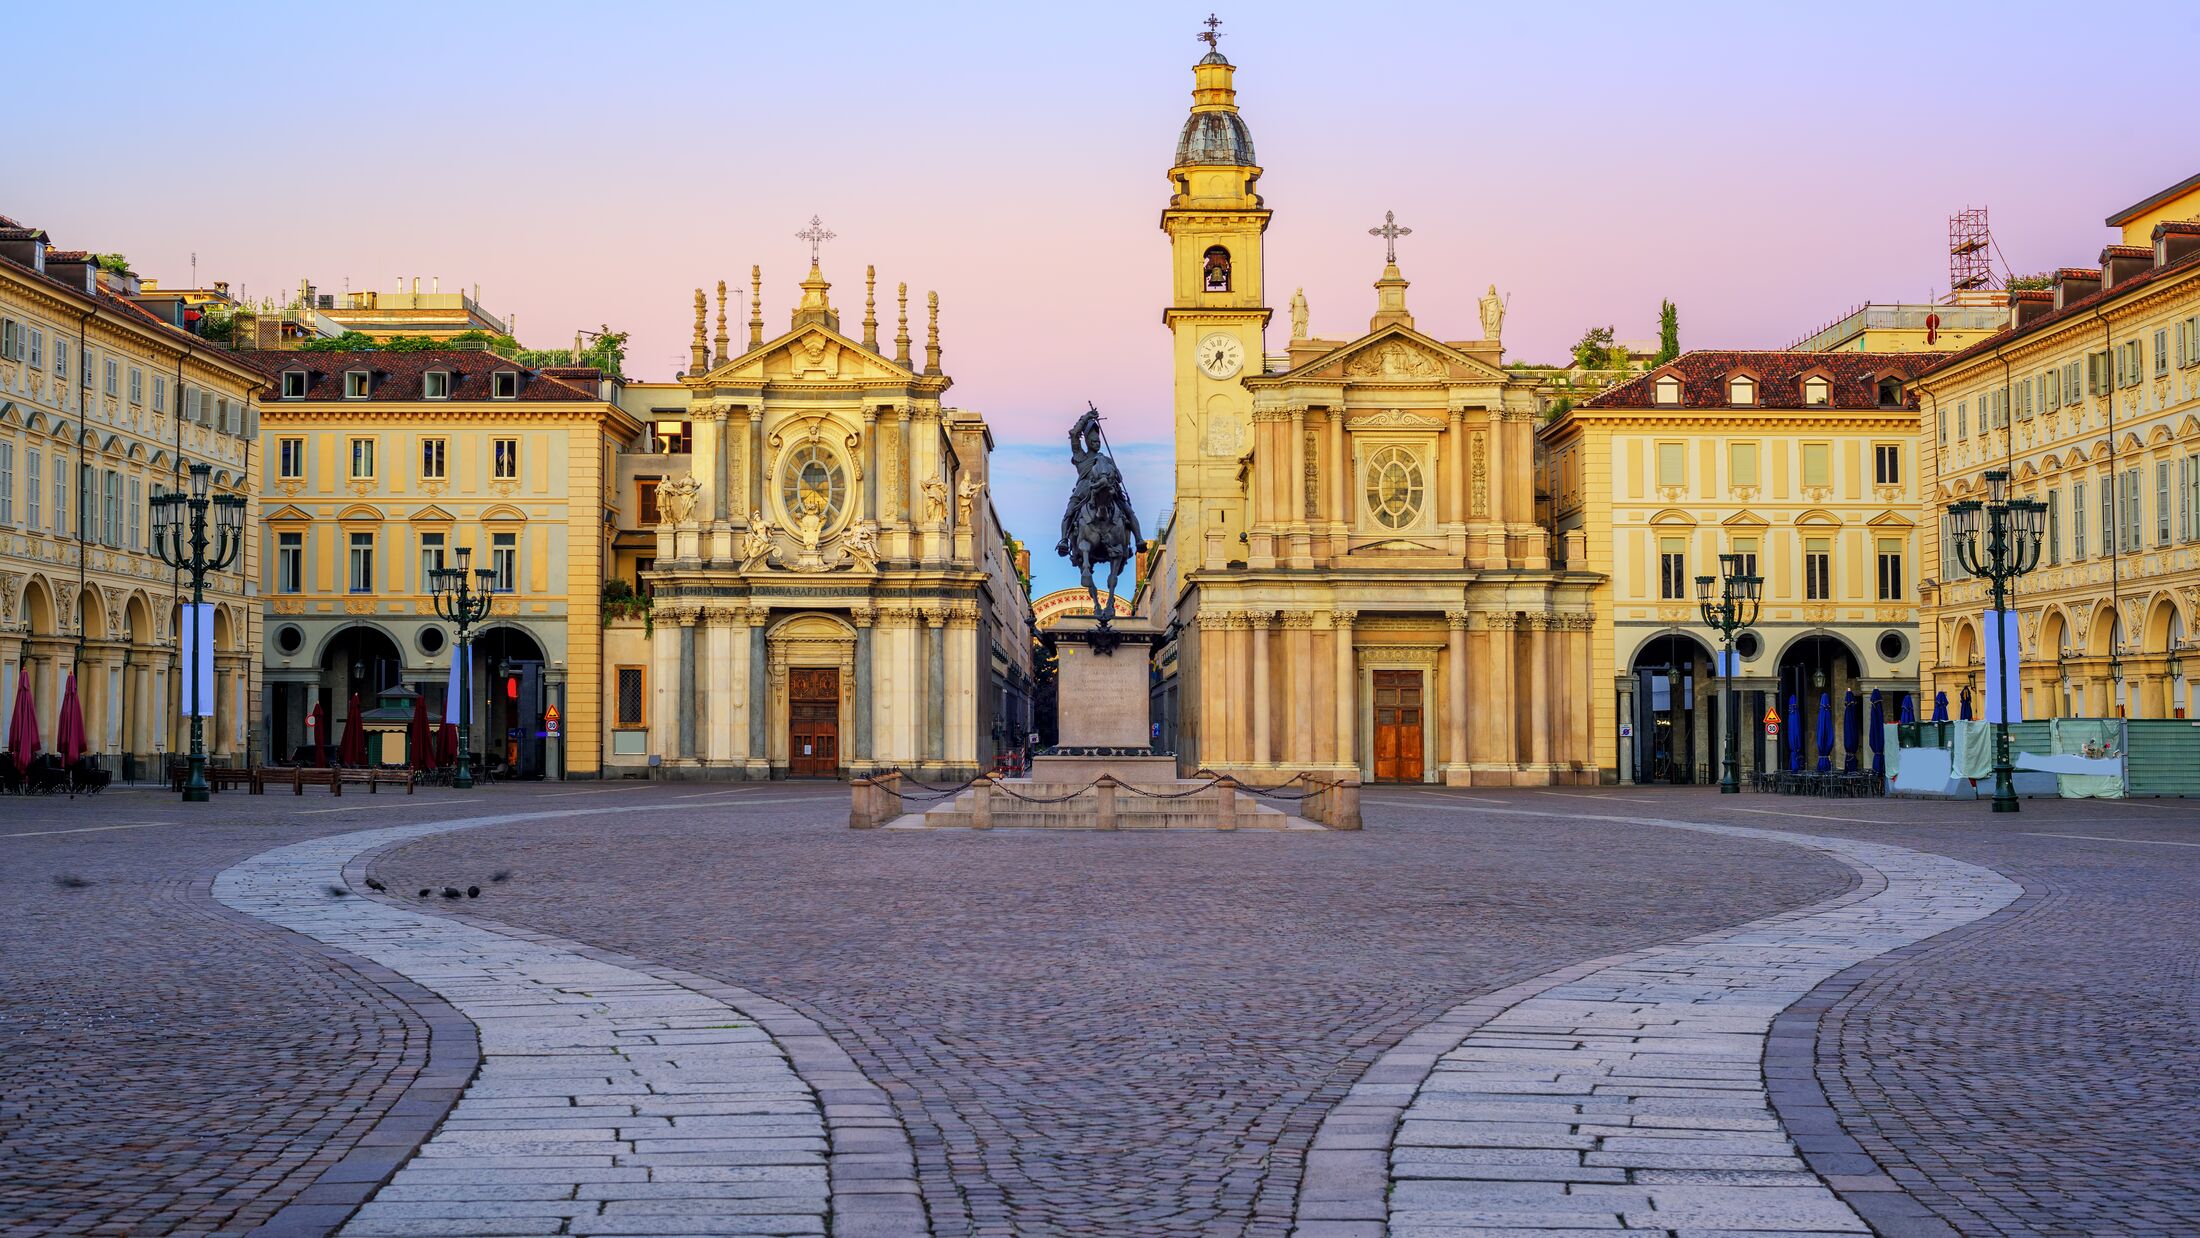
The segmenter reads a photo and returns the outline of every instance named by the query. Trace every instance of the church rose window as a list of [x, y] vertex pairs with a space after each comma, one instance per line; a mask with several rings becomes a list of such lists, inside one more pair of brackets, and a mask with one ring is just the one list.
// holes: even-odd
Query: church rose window
[[1417, 521], [1422, 507], [1424, 492], [1423, 472], [1418, 458], [1407, 448], [1396, 446], [1380, 448], [1370, 457], [1367, 467], [1367, 496], [1371, 512], [1378, 523], [1393, 530], [1406, 528]]
[[815, 506], [822, 529], [831, 530], [839, 521], [847, 501], [847, 480], [845, 468], [831, 449], [819, 443], [804, 443], [789, 451], [782, 473], [782, 498], [789, 523], [798, 525], [804, 514]]

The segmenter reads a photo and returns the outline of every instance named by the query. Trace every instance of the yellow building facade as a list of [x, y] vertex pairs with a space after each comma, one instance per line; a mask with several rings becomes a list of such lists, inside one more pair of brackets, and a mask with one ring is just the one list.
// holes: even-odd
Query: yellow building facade
[[[1231, 63], [1213, 50], [1194, 67], [1193, 106], [1180, 135], [1161, 226], [1171, 242], [1172, 298], [1162, 317], [1174, 340], [1176, 442], [1172, 544], [1155, 565], [1157, 613], [1174, 616], [1178, 637], [1159, 652], [1176, 685], [1161, 691], [1183, 768], [1226, 770], [1263, 782], [1293, 771], [1353, 772], [1383, 781], [1505, 785], [1594, 781], [1589, 694], [1592, 577], [1535, 522], [1533, 423], [1538, 384], [1501, 366], [1502, 300], [1486, 296], [1480, 337], [1447, 340], [1417, 328], [1394, 251], [1381, 269], [1367, 330], [1344, 337], [1314, 337], [1304, 295], [1292, 295], [1287, 351], [1270, 355], [1264, 344], [1271, 311], [1260, 247], [1271, 214], [1256, 188], [1262, 171], [1236, 100]], [[1405, 234], [1388, 220], [1386, 241]]]
[[[258, 374], [134, 304], [137, 278], [126, 270], [104, 270], [89, 252], [54, 250], [45, 231], [0, 217], [0, 697], [12, 708], [20, 679], [30, 680], [42, 745], [52, 750], [67, 678], [75, 673], [91, 751], [118, 777], [152, 778], [157, 754], [188, 750], [188, 721], [179, 717], [180, 683], [176, 671], [179, 600], [189, 601], [189, 584], [154, 554], [149, 501], [157, 491], [187, 489], [189, 468], [206, 463], [215, 493], [249, 495], [255, 465], [251, 434], [257, 415]], [[205, 595], [215, 608], [215, 714], [203, 729], [208, 751], [221, 763], [243, 763], [253, 756], [261, 624], [250, 585], [257, 570], [259, 538], [248, 519], [244, 546], [232, 568], [209, 575]]]
[[766, 335], [760, 273], [752, 271], [747, 342], [737, 350], [728, 331], [726, 288], [719, 284], [715, 333], [698, 289], [690, 364], [677, 383], [631, 384], [623, 395], [632, 416], [651, 427], [645, 443], [618, 464], [620, 571], [634, 573], [648, 606], [614, 623], [607, 640], [615, 701], [604, 730], [613, 773], [684, 779], [831, 778], [897, 768], [924, 778], [970, 778], [1020, 743], [1031, 721], [1031, 603], [987, 489], [991, 436], [981, 415], [942, 404], [953, 379], [943, 370], [936, 295], [926, 295], [927, 337], [921, 358], [913, 355], [906, 284], [900, 287], [892, 351], [880, 341], [874, 277], [868, 273], [860, 331], [844, 331], [821, 268], [813, 263], [785, 330]]
[[[495, 576], [491, 614], [475, 629], [471, 715], [473, 743], [489, 767], [522, 776], [595, 777], [602, 768], [602, 589], [609, 561], [615, 455], [640, 436], [640, 424], [615, 403], [613, 385], [592, 369], [532, 370], [483, 350], [429, 352], [248, 353], [265, 382], [259, 441], [262, 536], [268, 551], [258, 580], [266, 611], [267, 723], [275, 756], [285, 759], [341, 736], [354, 695], [366, 710], [393, 684], [423, 691], [441, 721], [456, 634], [436, 613], [430, 571], [458, 565], [460, 549]], [[543, 735], [550, 705], [560, 711], [562, 736]], [[316, 737], [306, 725], [317, 705], [325, 725]]]
[[[1805, 756], [1818, 756], [1813, 724], [1820, 698], [1829, 699], [1838, 719], [1846, 692], [1881, 690], [1889, 720], [1897, 716], [1900, 696], [1917, 691], [1917, 471], [1912, 376], [1939, 358], [1907, 354], [1700, 351], [1683, 355], [1556, 417], [1540, 431], [1552, 517], [1560, 536], [1586, 545], [1587, 567], [1603, 581], [1595, 594], [1594, 683], [1599, 766], [1620, 782], [1715, 782], [1729, 703], [1715, 694], [1718, 634], [1701, 622], [1694, 578], [1720, 574], [1719, 554], [1736, 553], [1765, 580], [1760, 621], [1738, 637], [1735, 688], [1743, 719], [1741, 768], [1769, 768], [1783, 760], [1786, 740], [1765, 735], [1768, 709], [1805, 728]], [[1791, 696], [1806, 717], [1789, 718]]]
[[[2014, 494], [2048, 503], [2048, 531], [2038, 570], [2017, 580], [2014, 607], [2020, 620], [2022, 701], [2027, 716], [2194, 717], [2192, 642], [2200, 611], [2200, 177], [2194, 177], [2108, 218], [2121, 233], [2092, 266], [2057, 270], [2052, 289], [2012, 293], [2012, 328], [1950, 359], [1920, 379], [1926, 414], [1920, 439], [1930, 520], [1942, 527], [1947, 504], [1983, 495], [1987, 470], [2009, 471]], [[1938, 532], [1926, 541], [1926, 572], [1939, 586], [1929, 593], [1921, 639], [1927, 680], [1954, 696], [1963, 687], [1984, 687], [1981, 617], [1989, 602], [1987, 581], [1964, 578]]]

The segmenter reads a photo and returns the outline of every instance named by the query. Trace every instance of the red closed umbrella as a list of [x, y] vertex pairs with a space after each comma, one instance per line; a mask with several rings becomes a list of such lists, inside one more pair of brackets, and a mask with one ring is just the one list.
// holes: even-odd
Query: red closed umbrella
[[73, 671], [67, 677], [57, 730], [56, 746], [66, 766], [73, 768], [88, 746], [82, 711], [76, 687], [76, 677]]
[[9, 731], [11, 754], [20, 772], [26, 772], [32, 757], [41, 748], [40, 736], [30, 684], [30, 677], [26, 666], [18, 679], [18, 690], [12, 707]]
[[408, 751], [414, 767], [422, 772], [432, 772], [437, 768], [436, 749], [430, 734], [426, 698], [423, 694], [416, 697], [413, 715], [408, 727]]
[[309, 712], [306, 724], [313, 751], [313, 766], [319, 768], [324, 768], [328, 765], [326, 738], [326, 723], [321, 702], [316, 701]]
[[350, 698], [346, 717], [344, 721], [344, 732], [339, 745], [338, 762], [349, 767], [363, 767], [366, 763], [365, 731], [360, 719], [361, 707], [360, 696], [354, 692]]
[[439, 755], [441, 764], [454, 767], [457, 763], [459, 752], [457, 724], [446, 721], [440, 728], [438, 738]]

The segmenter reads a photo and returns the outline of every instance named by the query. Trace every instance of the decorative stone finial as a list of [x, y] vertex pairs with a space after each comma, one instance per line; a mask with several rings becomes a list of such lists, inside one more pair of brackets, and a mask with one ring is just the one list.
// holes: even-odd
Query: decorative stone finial
[[707, 310], [705, 290], [699, 287], [694, 292], [694, 329], [691, 351], [690, 374], [699, 375], [708, 368], [708, 353], [705, 335]]
[[761, 282], [760, 265], [752, 265], [751, 281], [752, 289], [751, 316], [749, 322], [749, 349], [759, 348], [763, 342], [763, 322], [761, 314]]
[[929, 375], [937, 375], [941, 373], [941, 351], [939, 329], [939, 299], [936, 291], [930, 291], [927, 295], [929, 326], [926, 350], [927, 358], [925, 373]]
[[911, 350], [911, 339], [908, 323], [908, 286], [905, 281], [898, 284], [898, 319], [896, 362], [906, 369], [912, 365]]
[[875, 265], [866, 265], [866, 283], [865, 312], [863, 320], [863, 345], [874, 353], [878, 350], [877, 321], [875, 314]]
[[717, 309], [716, 332], [714, 337], [715, 353], [715, 364], [722, 364], [729, 359], [729, 337], [727, 323], [727, 283], [722, 279], [717, 282]]

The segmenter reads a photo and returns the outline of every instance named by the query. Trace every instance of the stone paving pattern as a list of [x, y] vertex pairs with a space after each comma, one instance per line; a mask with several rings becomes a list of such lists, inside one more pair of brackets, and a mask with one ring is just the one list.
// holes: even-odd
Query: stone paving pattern
[[831, 811], [846, 795], [834, 788], [805, 803], [708, 801], [714, 812], [621, 815], [597, 824], [499, 827], [437, 836], [385, 853], [371, 870], [396, 890], [412, 889], [453, 872], [516, 871], [478, 912], [719, 978], [788, 1002], [815, 1018], [892, 1097], [913, 1142], [932, 1223], [939, 1234], [1284, 1235], [1290, 1230], [1302, 1158], [1325, 1111], [1396, 1038], [1468, 997], [1582, 958], [1742, 922], [1840, 893], [1854, 878], [1844, 867], [1784, 845], [1543, 820], [1475, 823], [1417, 800], [1400, 802], [1377, 831], [1349, 834], [1126, 836], [1040, 832], [886, 834], [845, 830]]

